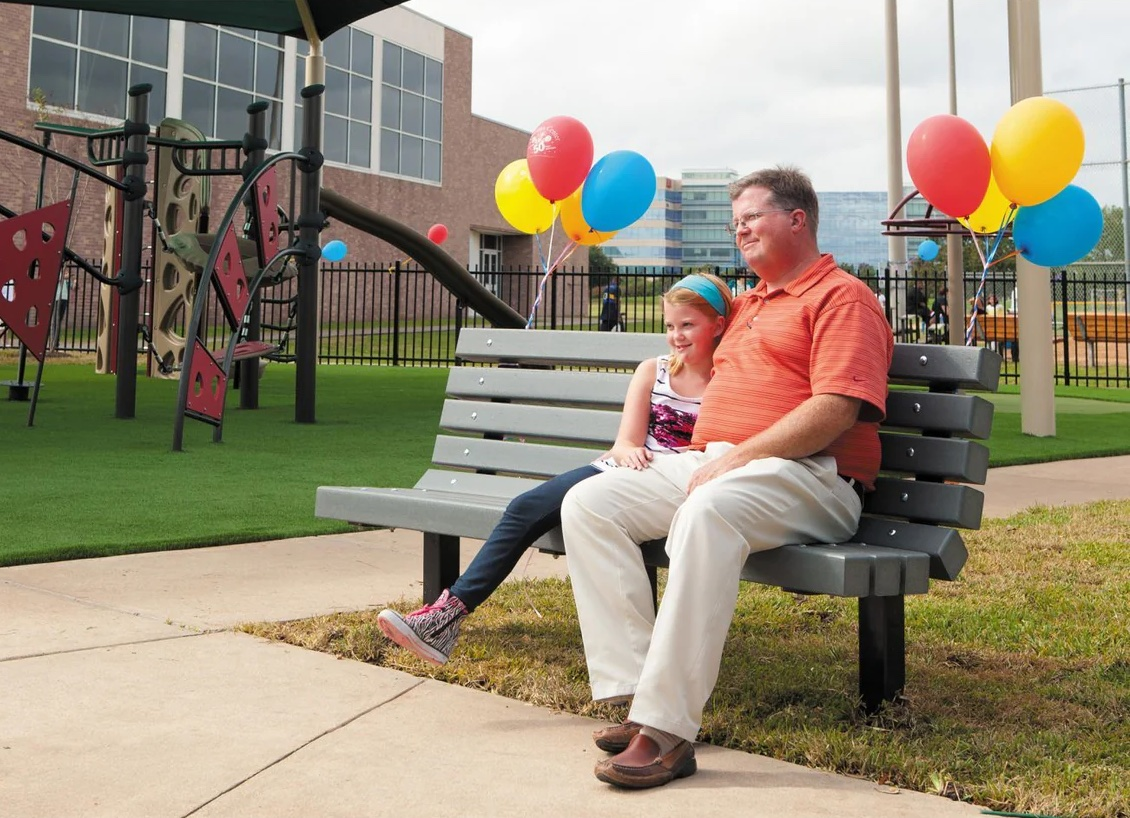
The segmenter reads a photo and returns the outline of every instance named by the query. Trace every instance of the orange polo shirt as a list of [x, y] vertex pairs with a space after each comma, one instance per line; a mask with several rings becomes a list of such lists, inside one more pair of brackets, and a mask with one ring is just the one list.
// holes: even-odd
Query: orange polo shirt
[[699, 449], [709, 442], [725, 441], [737, 444], [766, 429], [813, 395], [837, 394], [862, 399], [861, 420], [818, 454], [835, 456], [839, 473], [856, 478], [870, 489], [879, 470], [880, 452], [877, 422], [885, 416], [887, 381], [893, 350], [893, 335], [875, 296], [863, 282], [837, 267], [832, 256], [826, 253], [807, 270], [783, 288], [770, 293], [764, 281], [734, 300], [730, 324], [714, 355], [714, 375], [703, 397], [691, 444]]

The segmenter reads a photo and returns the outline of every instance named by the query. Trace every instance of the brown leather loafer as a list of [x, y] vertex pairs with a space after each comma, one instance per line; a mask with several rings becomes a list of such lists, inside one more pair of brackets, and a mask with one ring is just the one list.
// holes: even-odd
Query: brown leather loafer
[[622, 724], [610, 726], [593, 732], [593, 741], [598, 748], [607, 752], [620, 753], [627, 749], [630, 742], [640, 731], [642, 725], [626, 719]]
[[693, 775], [697, 770], [693, 746], [689, 741], [683, 740], [666, 755], [660, 755], [658, 745], [651, 739], [641, 734], [637, 734], [624, 752], [596, 764], [594, 772], [599, 780], [624, 788], [641, 789], [663, 786], [673, 780]]

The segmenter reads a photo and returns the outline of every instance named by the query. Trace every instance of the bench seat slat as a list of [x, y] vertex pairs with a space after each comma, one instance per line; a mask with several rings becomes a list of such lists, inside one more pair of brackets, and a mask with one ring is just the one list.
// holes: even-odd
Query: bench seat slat
[[588, 444], [609, 445], [614, 441], [619, 427], [620, 413], [592, 409], [474, 401], [446, 400], [441, 415], [440, 426], [450, 431], [542, 438]]
[[982, 484], [986, 481], [989, 459], [988, 449], [981, 444], [964, 440], [930, 437], [919, 435], [884, 432], [880, 434], [882, 468], [886, 472], [898, 472], [952, 479], [975, 484]]
[[446, 389], [448, 396], [480, 400], [503, 399], [523, 402], [528, 401], [559, 404], [589, 404], [607, 406], [619, 413], [624, 402], [632, 375], [623, 373], [519, 369], [513, 368], [455, 367], [451, 369]]
[[885, 426], [918, 429], [986, 440], [990, 434], [995, 407], [993, 403], [979, 396], [892, 390], [888, 396]]
[[876, 517], [865, 514], [861, 519], [857, 532], [852, 538], [853, 542], [917, 551], [926, 554], [930, 560], [930, 575], [931, 579], [948, 580], [956, 579], [968, 558], [968, 552], [958, 531], [951, 528], [913, 523]]
[[466, 438], [438, 435], [431, 460], [436, 465], [505, 472], [550, 477], [592, 462], [602, 449], [587, 449], [520, 442]]

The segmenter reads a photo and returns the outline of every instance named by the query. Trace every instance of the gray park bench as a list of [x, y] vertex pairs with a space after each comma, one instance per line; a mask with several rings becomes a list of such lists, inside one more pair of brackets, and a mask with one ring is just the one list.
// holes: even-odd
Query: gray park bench
[[[422, 531], [424, 601], [430, 601], [458, 578], [460, 538], [486, 539], [512, 498], [547, 477], [589, 462], [614, 440], [631, 371], [639, 361], [667, 351], [664, 335], [647, 334], [464, 328], [455, 353], [461, 364], [451, 369], [431, 467], [413, 488], [319, 487], [316, 498], [316, 516], [372, 526]], [[892, 385], [881, 435], [882, 473], [866, 498], [860, 528], [850, 542], [831, 545], [796, 544], [750, 555], [741, 578], [803, 594], [824, 594], [858, 598], [860, 691], [865, 708], [872, 710], [901, 692], [905, 677], [904, 596], [928, 593], [930, 579], [954, 580], [968, 556], [957, 528], [976, 529], [980, 524], [984, 494], [965, 483], [984, 484], [988, 466], [988, 448], [974, 440], [990, 436], [994, 405], [964, 390], [996, 391], [1002, 359], [989, 349], [896, 343], [890, 378]], [[661, 539], [640, 546], [655, 588], [656, 569], [668, 565]], [[559, 528], [541, 538], [533, 547], [557, 555], [565, 552]]]

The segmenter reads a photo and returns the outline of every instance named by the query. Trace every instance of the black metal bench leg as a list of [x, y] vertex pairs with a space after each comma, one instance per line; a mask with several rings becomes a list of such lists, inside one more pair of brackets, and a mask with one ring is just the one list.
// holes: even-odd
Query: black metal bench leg
[[651, 587], [653, 603], [653, 606], [657, 613], [658, 607], [658, 568], [654, 565], [647, 565], [646, 569]]
[[883, 597], [864, 597], [859, 599], [859, 674], [860, 692], [865, 712], [874, 713], [884, 701], [892, 701], [903, 689], [905, 681], [905, 618], [904, 595]]
[[423, 536], [423, 600], [426, 605], [432, 603], [446, 588], [450, 588], [460, 574], [460, 538], [452, 535], [442, 535], [425, 532]]

